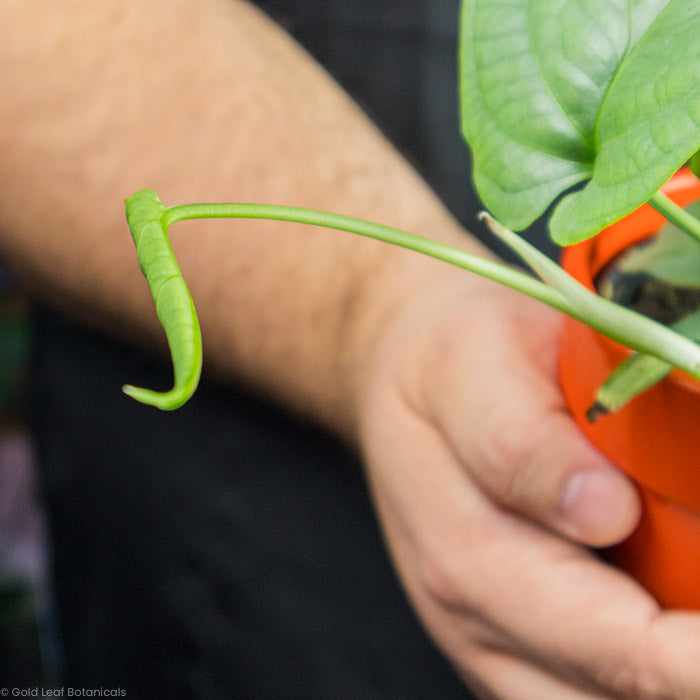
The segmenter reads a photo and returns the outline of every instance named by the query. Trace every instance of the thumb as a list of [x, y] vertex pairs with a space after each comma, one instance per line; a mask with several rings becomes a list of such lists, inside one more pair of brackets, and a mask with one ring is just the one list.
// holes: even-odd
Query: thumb
[[463, 445], [460, 451], [463, 462], [473, 478], [494, 502], [544, 524], [558, 532], [581, 543], [595, 547], [610, 546], [629, 535], [639, 520], [641, 502], [631, 481], [591, 445], [564, 410], [552, 409], [507, 416], [500, 412], [501, 425], [495, 422], [477, 437], [472, 431], [470, 440], [478, 444]]
[[559, 316], [545, 307], [498, 288], [466, 294], [459, 287], [457, 297], [437, 298], [427, 313], [424, 306], [417, 306], [402, 328], [402, 335], [390, 335], [396, 368], [391, 371], [405, 401], [439, 432], [466, 473], [496, 505], [543, 524], [562, 535], [589, 546], [602, 547], [613, 545], [631, 533], [640, 518], [640, 501], [634, 485], [590, 443], [567, 412], [557, 379]]

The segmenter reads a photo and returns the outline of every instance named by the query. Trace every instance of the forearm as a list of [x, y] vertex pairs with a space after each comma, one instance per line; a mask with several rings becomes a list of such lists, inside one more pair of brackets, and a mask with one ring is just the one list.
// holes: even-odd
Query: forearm
[[[473, 246], [423, 183], [328, 77], [267, 19], [242, 2], [139, 0], [94, 3], [81, 0], [60, 3], [16, 0], [6, 4], [3, 41], [0, 45], [5, 99], [0, 106], [0, 145], [4, 163], [0, 176], [0, 254], [40, 292], [52, 292], [62, 305], [114, 331], [162, 339], [124, 220], [123, 199], [142, 187], [155, 188], [166, 205], [194, 201], [263, 201], [321, 208], [375, 220], [461, 245]], [[173, 244], [199, 309], [208, 363], [225, 375], [242, 377], [273, 395], [347, 433], [354, 429], [353, 396], [361, 373], [361, 357], [370, 350], [384, 317], [410, 289], [431, 279], [437, 263], [346, 234], [288, 224], [240, 222], [193, 222], [173, 227]]]

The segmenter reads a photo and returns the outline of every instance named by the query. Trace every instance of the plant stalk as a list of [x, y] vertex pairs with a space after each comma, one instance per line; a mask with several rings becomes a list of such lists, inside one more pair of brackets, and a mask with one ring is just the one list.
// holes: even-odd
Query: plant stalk
[[700, 221], [689, 213], [682, 207], [678, 205], [660, 191], [658, 191], [648, 202], [653, 208], [661, 214], [669, 221], [677, 226], [677, 227], [700, 243]]
[[235, 203], [203, 203], [171, 206], [165, 210], [164, 223], [166, 229], [178, 221], [203, 218], [236, 218], [277, 220], [314, 225], [344, 231], [371, 238], [420, 253], [488, 278], [541, 301], [565, 313], [572, 313], [571, 305], [554, 289], [526, 273], [439, 242], [388, 226], [353, 217], [326, 212], [282, 205]]
[[508, 266], [420, 236], [362, 219], [303, 208], [266, 204], [230, 203], [204, 203], [164, 207], [153, 190], [142, 190], [127, 200], [127, 217], [142, 268], [150, 286], [159, 316], [168, 336], [175, 372], [175, 387], [164, 393], [128, 386], [124, 390], [138, 400], [167, 410], [179, 406], [191, 396], [197, 385], [202, 362], [200, 337], [196, 311], [168, 241], [168, 228], [179, 221], [206, 218], [235, 218], [279, 220], [313, 225], [350, 232], [411, 250], [448, 263], [507, 286], [578, 319], [635, 350], [648, 353], [681, 368], [700, 380], [700, 346], [652, 320], [603, 299], [584, 287], [531, 245], [487, 215], [483, 214], [493, 232], [521, 256], [542, 280]]
[[481, 213], [481, 218], [486, 221], [491, 231], [513, 250], [546, 282], [558, 291], [569, 303], [571, 309], [567, 314], [631, 349], [654, 356], [682, 369], [700, 381], [700, 346], [691, 340], [652, 319], [602, 297], [580, 283], [559, 266], [522, 238], [485, 213]]
[[595, 329], [634, 350], [651, 354], [682, 368], [700, 380], [700, 346], [655, 321], [603, 299], [584, 287], [553, 262], [520, 237], [506, 229], [487, 215], [482, 215], [493, 231], [525, 260], [544, 281], [540, 281], [508, 266], [468, 253], [445, 244], [377, 223], [327, 212], [278, 205], [235, 203], [207, 203], [174, 206], [166, 209], [164, 219], [165, 228], [178, 221], [197, 218], [240, 218], [284, 220], [342, 230], [372, 238], [430, 256], [498, 282], [547, 304], [591, 326]]

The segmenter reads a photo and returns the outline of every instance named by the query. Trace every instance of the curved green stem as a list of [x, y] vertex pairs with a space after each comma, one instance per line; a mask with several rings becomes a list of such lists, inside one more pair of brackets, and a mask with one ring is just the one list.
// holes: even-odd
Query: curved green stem
[[348, 216], [288, 206], [238, 203], [189, 204], [165, 208], [153, 190], [142, 190], [126, 200], [127, 216], [140, 264], [150, 286], [158, 314], [167, 334], [173, 360], [175, 379], [173, 388], [165, 393], [128, 386], [123, 390], [138, 400], [165, 409], [176, 408], [187, 400], [195, 390], [201, 373], [202, 356], [199, 326], [193, 302], [178, 267], [168, 240], [168, 227], [182, 220], [204, 218], [237, 218], [279, 220], [308, 224], [346, 231], [412, 250], [488, 278], [545, 303], [578, 319], [630, 347], [659, 357], [700, 378], [700, 346], [647, 318], [604, 300], [582, 286], [531, 245], [486, 215], [491, 229], [512, 248], [543, 278], [543, 282], [510, 267], [416, 235], [387, 226]]
[[565, 312], [571, 311], [567, 302], [553, 289], [527, 274], [502, 264], [474, 255], [439, 242], [388, 226], [353, 217], [321, 211], [281, 205], [237, 203], [206, 203], [173, 206], [165, 210], [165, 222], [166, 228], [179, 221], [200, 218], [234, 218], [279, 220], [307, 224], [344, 231], [374, 239], [411, 250], [475, 273], [510, 287]]
[[700, 221], [683, 208], [675, 203], [663, 193], [659, 191], [649, 200], [649, 204], [660, 213], [669, 221], [676, 225], [680, 229], [700, 242]]
[[141, 190], [126, 200], [127, 219], [137, 251], [140, 266], [149, 284], [159, 318], [168, 338], [174, 370], [174, 387], [164, 393], [127, 385], [122, 389], [136, 400], [166, 410], [177, 408], [187, 401], [195, 391], [201, 374], [202, 348], [200, 328], [192, 298], [181, 274], [168, 239], [168, 228], [179, 221], [202, 218], [239, 218], [293, 221], [346, 231], [410, 249], [497, 281], [565, 312], [571, 312], [568, 302], [556, 291], [531, 276], [506, 266], [422, 237], [390, 227], [351, 217], [294, 207], [238, 203], [193, 204], [164, 207], [154, 190]]

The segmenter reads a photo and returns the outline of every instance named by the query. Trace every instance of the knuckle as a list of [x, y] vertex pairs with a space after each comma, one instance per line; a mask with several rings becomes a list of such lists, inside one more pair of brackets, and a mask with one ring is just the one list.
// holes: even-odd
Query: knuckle
[[617, 665], [615, 669], [605, 668], [600, 668], [597, 675], [603, 682], [604, 687], [613, 689], [614, 697], [624, 700], [672, 700], [679, 697], [675, 692], [671, 690], [653, 670], [650, 664], [636, 663], [631, 661], [621, 668]]
[[449, 560], [428, 554], [422, 557], [418, 567], [420, 587], [424, 595], [433, 603], [444, 609], [453, 610], [464, 610], [467, 606], [464, 596], [462, 581], [464, 577], [457, 571], [458, 567]]
[[487, 460], [489, 467], [487, 478], [490, 486], [496, 493], [500, 502], [508, 506], [520, 506], [533, 500], [537, 494], [536, 466], [538, 461], [537, 457], [539, 444], [537, 434], [531, 429], [521, 424], [512, 424], [505, 430], [493, 431], [489, 442]]

